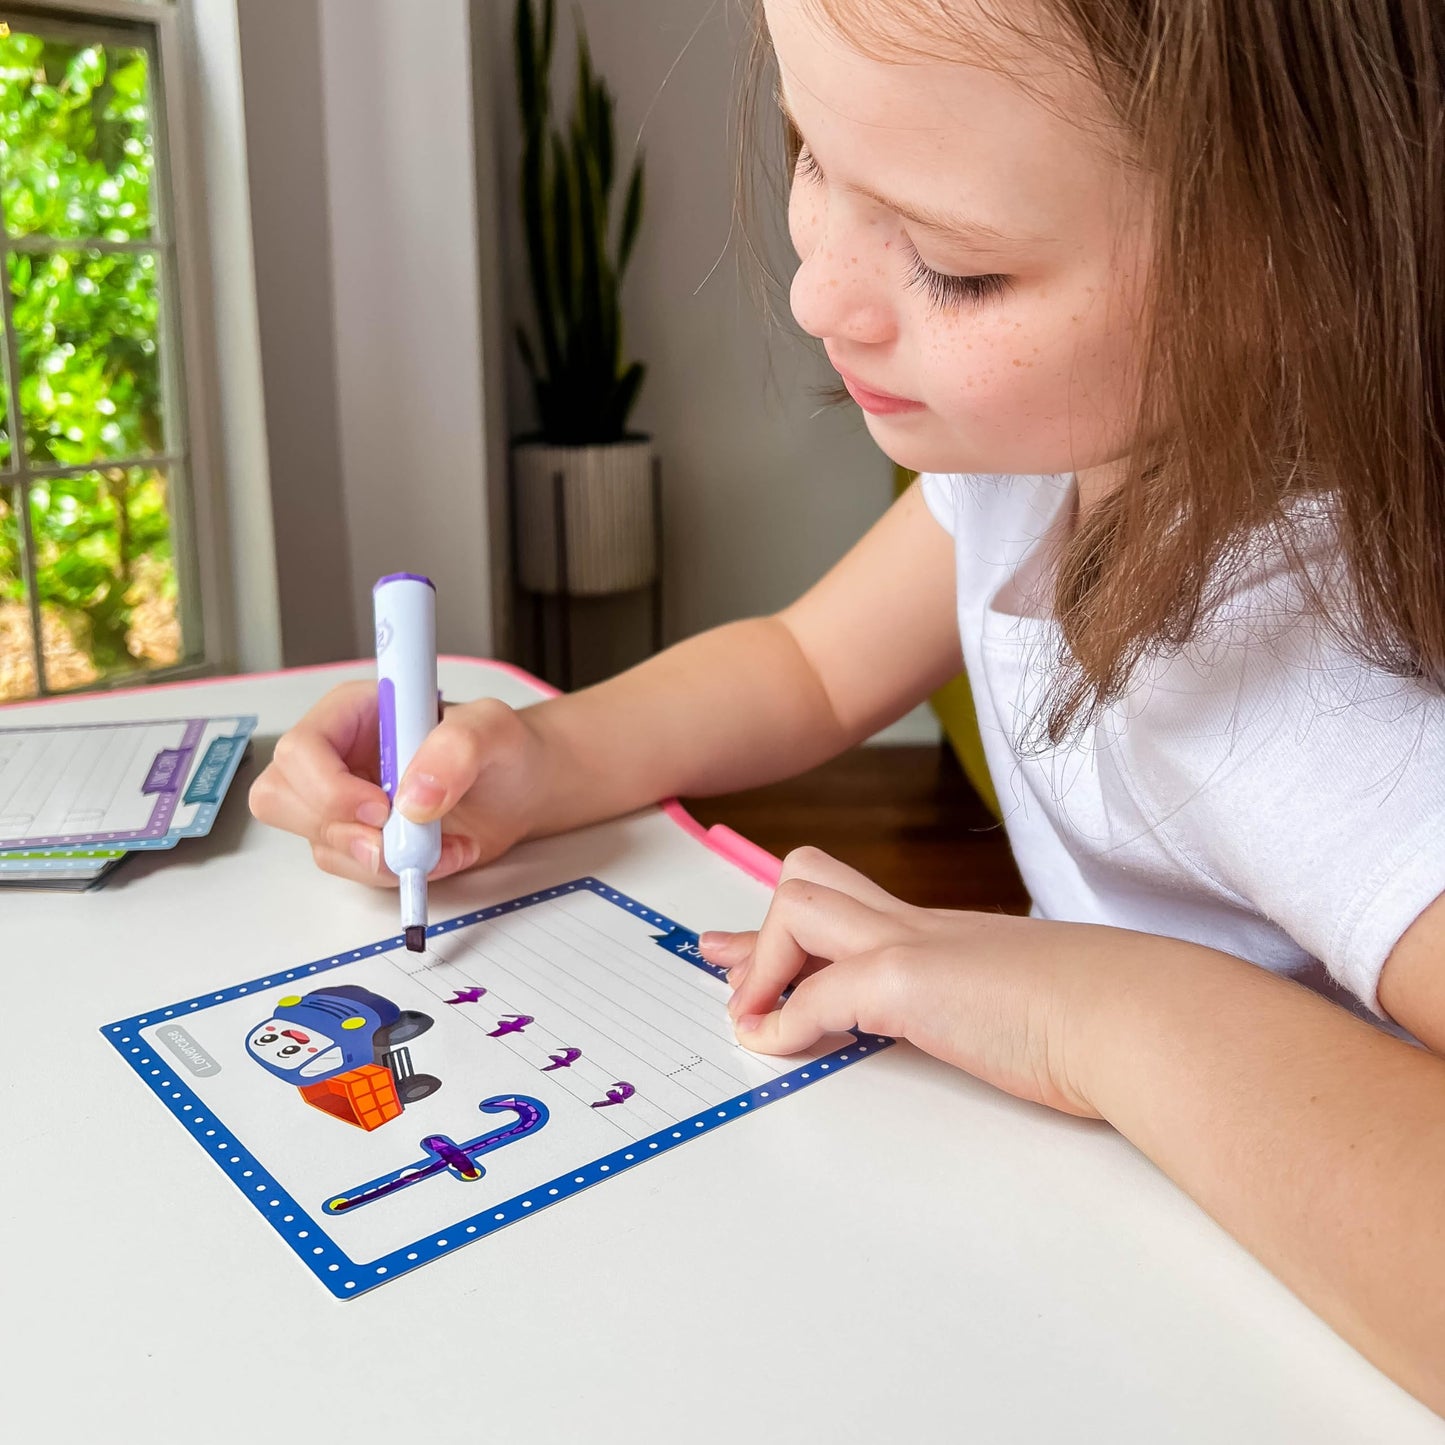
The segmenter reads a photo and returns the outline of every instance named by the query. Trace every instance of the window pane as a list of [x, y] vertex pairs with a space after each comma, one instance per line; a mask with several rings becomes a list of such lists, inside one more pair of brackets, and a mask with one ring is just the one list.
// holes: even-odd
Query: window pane
[[23, 577], [21, 545], [16, 490], [0, 487], [0, 702], [31, 696], [37, 692], [33, 630]]
[[158, 258], [153, 254], [70, 251], [49, 254], [15, 253], [9, 257], [10, 283], [20, 367], [19, 393], [27, 456], [32, 465], [79, 465], [110, 457], [142, 456], [164, 450], [158, 355]]
[[60, 239], [99, 238], [118, 241], [148, 239], [152, 233], [154, 153], [147, 54], [141, 49], [45, 38], [18, 30], [0, 37], [0, 164], [4, 173], [0, 190], [6, 227], [12, 236], [38, 235]]
[[37, 581], [43, 620], [46, 685], [56, 692], [124, 673], [171, 665], [183, 660], [167, 484], [164, 472], [140, 467], [90, 473], [80, 477], [34, 481], [29, 488], [31, 525], [36, 547]]

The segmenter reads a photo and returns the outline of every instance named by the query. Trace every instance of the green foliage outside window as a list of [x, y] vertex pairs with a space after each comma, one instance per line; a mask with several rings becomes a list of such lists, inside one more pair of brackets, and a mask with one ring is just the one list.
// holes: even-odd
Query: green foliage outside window
[[[162, 246], [158, 234], [150, 60], [145, 49], [53, 39], [17, 31], [0, 37], [0, 202], [9, 248], [5, 281], [18, 373], [0, 395], [0, 468], [26, 468], [24, 494], [0, 472], [0, 698], [36, 690], [33, 662], [21, 656], [32, 646], [20, 527], [28, 519], [43, 631], [46, 683], [51, 690], [83, 684], [114, 672], [178, 661], [180, 649], [166, 468], [105, 465], [110, 461], [143, 459], [167, 450], [159, 350]], [[18, 401], [25, 456], [18, 458], [14, 410]], [[50, 468], [94, 467], [78, 475], [45, 476]]]

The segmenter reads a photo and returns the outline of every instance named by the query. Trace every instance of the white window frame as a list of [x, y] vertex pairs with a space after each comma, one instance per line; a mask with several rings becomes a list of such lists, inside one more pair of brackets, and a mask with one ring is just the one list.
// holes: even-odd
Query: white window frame
[[[22, 563], [37, 659], [37, 697], [61, 696], [175, 680], [217, 672], [229, 666], [234, 654], [229, 567], [224, 541], [224, 494], [213, 437], [217, 403], [202, 235], [187, 146], [180, 141], [189, 131], [188, 40], [183, 9], [167, 0], [0, 0], [0, 20], [20, 29], [43, 26], [47, 33], [146, 45], [152, 58], [149, 80], [155, 160], [152, 181], [154, 236], [144, 243], [9, 238], [0, 225], [0, 281], [10, 251], [79, 250], [155, 252], [161, 257], [159, 294], [160, 388], [167, 443], [165, 454], [100, 460], [76, 467], [30, 467], [15, 436], [11, 468], [0, 474], [0, 485], [14, 489], [21, 504]], [[165, 467], [174, 563], [181, 600], [182, 662], [166, 667], [138, 668], [60, 693], [44, 687], [41, 618], [24, 481], [29, 478], [75, 475], [124, 465]], [[4, 340], [11, 393], [12, 433], [18, 418], [18, 344], [11, 327]]]

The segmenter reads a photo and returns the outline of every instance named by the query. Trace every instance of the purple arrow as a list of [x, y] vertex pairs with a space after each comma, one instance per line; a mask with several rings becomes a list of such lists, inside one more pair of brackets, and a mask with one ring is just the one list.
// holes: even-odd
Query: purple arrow
[[564, 1048], [558, 1053], [549, 1056], [549, 1064], [542, 1067], [541, 1071], [546, 1072], [569, 1067], [581, 1057], [581, 1050], [570, 1046]]
[[631, 1083], [624, 1081], [619, 1081], [608, 1090], [605, 1101], [594, 1102], [589, 1106], [595, 1109], [623, 1103], [634, 1095], [636, 1091]]
[[460, 989], [454, 990], [455, 997], [444, 1002], [451, 1005], [476, 1002], [480, 1001], [487, 991], [484, 987], [474, 986], [466, 989]]
[[523, 1014], [515, 1014], [499, 1020], [497, 1028], [490, 1032], [487, 1036], [496, 1038], [510, 1034], [523, 1032], [527, 1026], [534, 1022], [534, 1017]]

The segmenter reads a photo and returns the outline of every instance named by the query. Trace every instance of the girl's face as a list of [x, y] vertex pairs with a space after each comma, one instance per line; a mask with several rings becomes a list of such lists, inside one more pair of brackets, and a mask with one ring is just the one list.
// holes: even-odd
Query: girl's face
[[[791, 306], [799, 325], [822, 341], [881, 448], [897, 462], [917, 470], [1006, 474], [1081, 473], [1119, 459], [1129, 448], [1137, 398], [1135, 375], [1148, 242], [1147, 206], [1134, 173], [1110, 154], [1098, 93], [1034, 56], [1028, 91], [995, 69], [953, 62], [885, 63], [856, 51], [804, 0], [766, 0], [766, 13], [780, 68], [782, 100], [805, 144], [790, 191], [790, 232], [801, 263], [792, 284]], [[920, 55], [946, 52], [919, 35], [910, 38]]]

